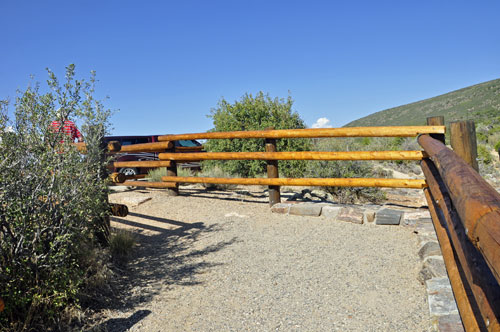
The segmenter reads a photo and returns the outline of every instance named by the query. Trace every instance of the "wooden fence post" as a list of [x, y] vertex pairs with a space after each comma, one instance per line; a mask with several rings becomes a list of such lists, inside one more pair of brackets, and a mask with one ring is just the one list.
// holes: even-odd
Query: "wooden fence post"
[[479, 171], [477, 159], [477, 145], [475, 127], [475, 123], [471, 119], [466, 121], [458, 121], [450, 123], [450, 131], [451, 145], [454, 152], [467, 162], [471, 166], [477, 171]]
[[[432, 126], [439, 126], [444, 125], [444, 116], [437, 116], [433, 117], [428, 117], [427, 120], [427, 125]], [[445, 134], [430, 134], [431, 137], [440, 141], [444, 144], [445, 144]]]
[[[177, 165], [176, 161], [171, 161], [171, 165], [167, 167], [167, 176], [177, 176]], [[177, 196], [179, 193], [179, 183], [176, 183], [176, 184], [175, 188], [169, 188], [168, 187], [167, 192], [169, 196]], [[175, 142], [172, 142], [172, 148], [164, 150], [167, 152], [175, 153]]]
[[[280, 186], [268, 186], [269, 197], [269, 201], [270, 207], [280, 202]], [[267, 172], [268, 178], [279, 178], [278, 165], [278, 160], [267, 160]], [[265, 148], [266, 152], [277, 152], [276, 145], [276, 139], [265, 139]]]

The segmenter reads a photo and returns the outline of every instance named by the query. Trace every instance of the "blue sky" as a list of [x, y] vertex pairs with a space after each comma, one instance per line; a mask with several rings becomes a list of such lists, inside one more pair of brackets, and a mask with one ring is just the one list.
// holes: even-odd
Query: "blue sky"
[[112, 119], [114, 135], [202, 132], [212, 128], [212, 122], [207, 116], [222, 97], [232, 102], [246, 93], [268, 92], [272, 97], [287, 97], [289, 93], [295, 101], [294, 108], [310, 127], [322, 117], [331, 121], [325, 124], [337, 127], [374, 112], [431, 97], [454, 90], [500, 77], [500, 1], [270, 1], [41, 1], [19, 1], [1, 0], [0, 43], [0, 98], [15, 99], [16, 89], [25, 89], [32, 73], [37, 81], [46, 82], [46, 66], [62, 77], [66, 64], [75, 63], [78, 77], [88, 77], [89, 70], [96, 70], [99, 83], [97, 87], [98, 97], [110, 96], [104, 103], [107, 107], [117, 111]]

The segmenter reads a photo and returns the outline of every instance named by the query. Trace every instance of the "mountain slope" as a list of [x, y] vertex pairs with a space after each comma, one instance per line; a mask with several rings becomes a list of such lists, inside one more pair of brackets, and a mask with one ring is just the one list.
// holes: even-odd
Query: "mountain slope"
[[500, 79], [494, 80], [468, 87], [435, 97], [409, 104], [377, 112], [349, 123], [345, 127], [360, 126], [406, 125], [425, 125], [427, 117], [436, 116], [444, 116], [446, 124], [451, 121], [471, 119], [479, 122], [488, 118], [500, 116]]

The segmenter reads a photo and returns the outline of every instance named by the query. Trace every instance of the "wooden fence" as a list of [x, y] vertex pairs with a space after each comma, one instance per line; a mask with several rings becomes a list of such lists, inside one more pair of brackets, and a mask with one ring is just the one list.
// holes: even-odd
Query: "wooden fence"
[[[179, 193], [178, 183], [213, 183], [269, 186], [269, 203], [273, 205], [280, 202], [280, 186], [344, 186], [367, 187], [394, 187], [423, 189], [425, 194], [460, 314], [466, 331], [500, 331], [500, 196], [478, 173], [474, 125], [471, 121], [450, 123], [452, 151], [446, 147], [444, 120], [441, 116], [427, 119], [427, 126], [373, 127], [219, 132], [159, 136], [160, 142], [128, 146], [121, 152], [159, 151], [159, 161], [124, 162], [114, 163], [114, 167], [167, 167], [167, 175], [159, 182], [134, 181], [114, 174], [114, 182], [121, 182], [125, 185], [166, 188], [172, 196]], [[278, 160], [419, 160], [426, 179], [344, 178], [279, 178]], [[317, 152], [313, 151], [293, 152], [278, 152], [275, 139], [286, 138], [363, 137], [417, 137], [424, 151], [391, 151]], [[205, 160], [265, 160], [267, 164], [267, 178], [230, 178], [184, 177], [177, 176], [177, 165], [184, 162]], [[265, 152], [195, 152], [174, 150], [172, 142], [179, 140], [202, 139], [242, 139], [260, 138], [265, 140]]]

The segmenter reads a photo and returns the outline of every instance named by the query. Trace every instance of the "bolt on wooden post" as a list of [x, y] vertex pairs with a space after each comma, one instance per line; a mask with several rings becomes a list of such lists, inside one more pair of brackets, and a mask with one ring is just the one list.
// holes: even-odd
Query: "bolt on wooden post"
[[[427, 125], [432, 126], [441, 126], [445, 124], [444, 121], [444, 116], [437, 116], [435, 117], [428, 117], [427, 120]], [[445, 144], [445, 134], [431, 134], [430, 136], [440, 141], [444, 144]]]
[[475, 123], [471, 119], [466, 121], [458, 121], [450, 123], [450, 133], [451, 145], [454, 152], [467, 162], [471, 166], [477, 171], [479, 171], [477, 159], [477, 144], [475, 127]]
[[[268, 186], [269, 196], [269, 201], [270, 207], [280, 202], [280, 186]], [[278, 160], [267, 160], [267, 172], [268, 178], [279, 178], [278, 165]], [[265, 148], [266, 152], [277, 152], [276, 145], [276, 139], [265, 139]]]

